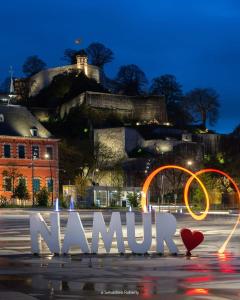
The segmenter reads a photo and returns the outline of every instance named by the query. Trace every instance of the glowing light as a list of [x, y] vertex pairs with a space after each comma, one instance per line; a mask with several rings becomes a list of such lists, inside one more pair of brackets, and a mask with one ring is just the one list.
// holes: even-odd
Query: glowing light
[[191, 289], [187, 291], [186, 292], [185, 294], [189, 296], [198, 295], [208, 295], [209, 293], [208, 289], [198, 288], [193, 288], [195, 289]]
[[202, 220], [206, 217], [209, 210], [209, 197], [206, 189], [204, 185], [200, 179], [192, 172], [185, 168], [177, 165], [167, 165], [158, 168], [151, 173], [150, 174], [145, 181], [142, 190], [141, 205], [144, 211], [146, 211], [148, 206], [147, 199], [147, 195], [149, 187], [152, 181], [157, 174], [164, 170], [171, 169], [177, 169], [189, 174], [193, 178], [197, 180], [197, 181], [200, 185], [204, 193], [206, 200], [206, 207], [204, 212], [203, 212], [199, 215], [195, 214], [191, 209], [188, 202], [188, 189], [186, 194], [186, 188], [184, 191], [184, 198], [187, 209], [191, 216], [196, 220]]
[[193, 277], [187, 278], [186, 277], [185, 282], [192, 283], [208, 282], [214, 279], [213, 278], [212, 276], [205, 276], [203, 277]]
[[55, 203], [55, 211], [59, 211], [59, 200], [60, 199], [56, 198]]
[[[208, 213], [210, 205], [209, 198], [207, 191], [204, 185], [198, 176], [204, 173], [211, 172], [219, 174], [224, 176], [231, 182], [235, 189], [238, 195], [239, 203], [240, 201], [240, 192], [238, 187], [234, 180], [226, 173], [222, 171], [215, 169], [203, 169], [195, 173], [195, 174], [183, 167], [175, 165], [167, 165], [158, 168], [151, 173], [146, 179], [143, 186], [141, 196], [141, 205], [144, 212], [148, 212], [148, 205], [147, 196], [149, 187], [152, 181], [156, 175], [162, 171], [169, 169], [177, 169], [182, 171], [191, 175], [186, 184], [184, 190], [184, 199], [186, 207], [190, 215], [196, 220], [201, 220], [205, 219]], [[191, 184], [194, 179], [199, 183], [203, 191], [205, 196], [206, 206], [205, 210], [199, 215], [195, 214], [191, 209], [189, 203], [188, 196], [188, 192]], [[220, 254], [224, 252], [226, 248], [240, 221], [240, 212], [239, 214], [236, 223], [230, 233], [228, 237], [218, 251]]]
[[69, 206], [69, 210], [72, 211], [74, 210], [74, 200], [72, 196], [71, 195]]
[[[215, 169], [203, 169], [195, 173], [195, 176], [198, 176], [204, 173], [210, 173], [208, 172], [215, 173], [225, 176], [230, 182], [231, 182], [235, 189], [238, 195], [239, 203], [240, 201], [240, 192], [238, 187], [234, 180], [226, 173], [222, 171]], [[218, 251], [220, 253], [224, 253], [225, 250], [228, 244], [238, 225], [240, 221], [240, 213], [239, 213], [236, 224], [234, 226], [228, 237]], [[187, 182], [185, 186], [184, 192], [184, 196], [185, 204], [187, 200], [187, 204], [188, 202], [188, 191], [193, 179], [197, 179], [194, 177], [190, 177]]]

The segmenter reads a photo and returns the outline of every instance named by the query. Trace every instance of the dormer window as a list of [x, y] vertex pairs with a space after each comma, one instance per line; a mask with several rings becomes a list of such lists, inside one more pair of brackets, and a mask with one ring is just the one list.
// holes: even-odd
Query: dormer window
[[2, 114], [0, 114], [0, 123], [3, 123], [4, 121], [4, 115]]
[[30, 130], [31, 134], [33, 137], [37, 137], [38, 135], [38, 129], [36, 127], [32, 127]]

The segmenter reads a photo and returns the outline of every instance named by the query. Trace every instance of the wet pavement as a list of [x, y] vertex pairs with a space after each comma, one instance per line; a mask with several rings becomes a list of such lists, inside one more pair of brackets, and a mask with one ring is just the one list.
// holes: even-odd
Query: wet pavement
[[[0, 299], [41, 299], [117, 299], [121, 298], [128, 299], [220, 299], [240, 299], [240, 229], [237, 230], [229, 244], [225, 254], [218, 254], [217, 251], [224, 241], [232, 228], [236, 220], [236, 216], [208, 216], [207, 220], [202, 222], [196, 222], [188, 216], [182, 215], [177, 216], [178, 228], [175, 240], [180, 250], [180, 256], [171, 256], [166, 253], [164, 256], [159, 256], [154, 252], [155, 242], [147, 255], [132, 255], [129, 251], [123, 256], [117, 254], [114, 248], [111, 254], [104, 254], [102, 246], [101, 254], [95, 255], [76, 254], [79, 250], [73, 249], [72, 255], [55, 257], [49, 254], [46, 247], [42, 256], [36, 257], [30, 254], [29, 218], [30, 210], [10, 210], [0, 209]], [[185, 250], [179, 237], [179, 229], [184, 227], [200, 230], [204, 233], [205, 237], [203, 244], [193, 251], [193, 256], [189, 258], [184, 256]], [[80, 211], [81, 217], [90, 242], [90, 236], [92, 221], [92, 211]], [[66, 224], [68, 212], [61, 212], [62, 233]], [[137, 236], [141, 239], [140, 215], [137, 219]], [[42, 211], [43, 217], [48, 221], [49, 211]], [[104, 217], [109, 220], [111, 212], [105, 212]], [[121, 217], [125, 225], [124, 212]]]

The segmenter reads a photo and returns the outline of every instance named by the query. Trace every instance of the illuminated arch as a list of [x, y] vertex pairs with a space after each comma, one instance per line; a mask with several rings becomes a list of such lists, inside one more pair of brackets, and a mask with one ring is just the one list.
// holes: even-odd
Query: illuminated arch
[[[204, 173], [210, 173], [208, 172], [220, 174], [224, 176], [231, 182], [235, 189], [238, 195], [239, 203], [240, 201], [240, 192], [238, 187], [234, 180], [226, 173], [222, 171], [216, 169], [212, 169], [211, 168], [207, 169], [203, 169], [195, 173], [195, 177]], [[224, 253], [225, 250], [227, 245], [235, 231], [240, 221], [240, 215], [239, 213], [237, 221], [229, 235], [225, 242], [223, 244], [218, 251], [220, 253]], [[189, 205], [188, 200], [188, 194], [189, 188], [193, 180], [197, 178], [192, 176], [188, 179], [188, 180], [185, 186], [184, 193], [184, 199], [187, 206]]]
[[147, 212], [147, 195], [149, 187], [152, 181], [157, 174], [164, 170], [171, 169], [177, 169], [182, 171], [190, 175], [192, 177], [189, 177], [197, 180], [197, 181], [200, 185], [204, 193], [206, 201], [206, 207], [204, 211], [199, 215], [195, 214], [191, 209], [188, 202], [187, 195], [188, 189], [184, 194], [184, 198], [187, 209], [191, 216], [196, 220], [202, 220], [206, 217], [209, 210], [209, 197], [206, 189], [204, 185], [200, 179], [194, 173], [183, 167], [176, 165], [167, 165], [158, 168], [151, 173], [147, 178], [144, 183], [142, 190], [141, 199], [141, 205], [143, 210]]

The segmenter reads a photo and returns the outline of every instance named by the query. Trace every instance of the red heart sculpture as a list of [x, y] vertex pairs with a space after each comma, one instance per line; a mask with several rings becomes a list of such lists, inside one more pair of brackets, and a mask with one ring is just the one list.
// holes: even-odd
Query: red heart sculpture
[[198, 231], [191, 231], [191, 230], [187, 228], [183, 228], [182, 230], [181, 228], [180, 234], [183, 242], [188, 252], [186, 253], [189, 255], [191, 250], [192, 250], [198, 246], [204, 240], [204, 236], [202, 232]]

